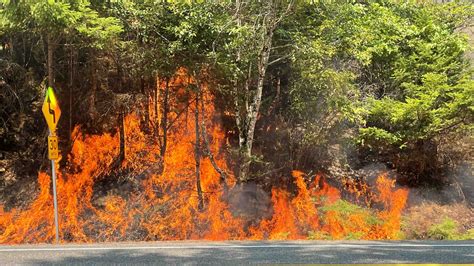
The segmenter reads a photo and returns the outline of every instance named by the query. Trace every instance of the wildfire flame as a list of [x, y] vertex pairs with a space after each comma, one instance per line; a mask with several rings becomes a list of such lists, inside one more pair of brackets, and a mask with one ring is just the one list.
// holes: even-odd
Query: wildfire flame
[[[119, 134], [86, 135], [82, 133], [80, 127], [76, 127], [71, 137], [75, 140], [68, 158], [67, 169], [59, 171], [57, 183], [61, 240], [67, 242], [120, 241], [127, 240], [172, 240], [195, 239], [221, 240], [236, 239], [296, 239], [319, 238], [342, 239], [356, 235], [363, 239], [397, 239], [400, 229], [400, 218], [409, 191], [403, 189], [394, 189], [394, 181], [382, 175], [377, 179], [374, 202], [381, 204], [379, 212], [360, 208], [348, 213], [344, 208], [337, 208], [342, 204], [340, 191], [326, 182], [318, 175], [309, 183], [304, 173], [295, 170], [292, 175], [297, 189], [293, 194], [286, 188], [273, 188], [271, 192], [272, 214], [270, 218], [249, 223], [231, 212], [219, 174], [208, 157], [203, 156], [200, 167], [204, 204], [204, 209], [200, 210], [196, 189], [194, 152], [195, 136], [195, 124], [192, 118], [171, 112], [170, 119], [175, 121], [174, 130], [169, 131], [167, 152], [164, 158], [160, 158], [160, 150], [158, 144], [149, 133], [145, 133], [141, 126], [142, 118], [136, 114], [130, 114], [125, 117], [125, 159], [118, 168], [131, 177], [139, 189], [124, 195], [113, 192], [98, 199], [94, 197], [95, 187], [103, 177], [115, 177], [113, 166], [119, 152], [120, 140]], [[39, 173], [38, 178], [40, 192], [27, 209], [13, 209], [6, 212], [0, 204], [0, 243], [27, 243], [52, 242], [54, 238], [54, 225], [50, 175]], [[202, 85], [203, 100], [202, 120], [209, 136], [209, 148], [218, 166], [224, 170], [228, 169], [223, 147], [226, 141], [224, 131], [216, 120], [212, 97], [206, 85]], [[178, 75], [171, 82], [178, 93], [186, 93], [185, 86], [195, 80]], [[227, 170], [228, 176], [225, 182], [230, 189], [236, 185], [234, 177]], [[159, 120], [162, 114], [151, 113], [152, 118]], [[194, 107], [190, 105], [187, 111], [192, 115]]]

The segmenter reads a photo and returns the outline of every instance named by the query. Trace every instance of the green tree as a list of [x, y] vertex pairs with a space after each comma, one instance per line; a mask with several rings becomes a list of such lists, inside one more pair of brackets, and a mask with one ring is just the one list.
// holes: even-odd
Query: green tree
[[237, 1], [232, 5], [233, 15], [223, 29], [226, 36], [223, 49], [216, 51], [216, 59], [221, 68], [222, 72], [227, 74], [231, 84], [225, 84], [228, 93], [233, 104], [235, 122], [238, 134], [238, 182], [246, 182], [252, 178], [249, 176], [250, 166], [253, 160], [252, 151], [255, 135], [256, 124], [259, 117], [268, 66], [280, 61], [280, 58], [275, 58], [275, 53], [273, 45], [275, 41], [275, 34], [283, 20], [287, 19], [294, 6], [294, 1], [283, 2], [279, 1], [270, 1], [254, 3], [248, 3], [241, 1]]
[[[356, 36], [364, 41], [356, 46], [356, 55], [362, 70], [357, 81], [361, 87], [366, 105], [366, 125], [360, 131], [361, 146], [380, 155], [385, 155], [400, 171], [417, 176], [432, 176], [441, 165], [437, 157], [437, 138], [446, 136], [451, 132], [472, 128], [473, 117], [473, 85], [468, 63], [464, 56], [468, 46], [466, 37], [455, 30], [467, 19], [466, 12], [474, 15], [472, 6], [460, 3], [452, 3], [440, 5], [425, 3], [409, 3], [402, 5], [390, 2], [372, 3], [364, 7], [364, 15], [357, 19], [359, 30]], [[411, 158], [405, 160], [401, 155], [407, 152]]]
[[[341, 154], [331, 154], [331, 145], [347, 144], [348, 139], [355, 136], [350, 131], [363, 120], [360, 100], [360, 92], [355, 83], [357, 73], [349, 67], [353, 60], [353, 51], [357, 41], [353, 37], [356, 31], [353, 22], [354, 18], [361, 15], [361, 8], [358, 4], [320, 2], [314, 3], [301, 4], [292, 19], [295, 23], [290, 30], [296, 48], [291, 60], [290, 109], [288, 115], [293, 127], [292, 132], [291, 146], [295, 147], [294, 156], [291, 160], [299, 167], [311, 167], [326, 168], [343, 158], [339, 158]], [[313, 162], [309, 164], [299, 160], [309, 156], [321, 159], [315, 165]]]
[[[13, 1], [5, 0], [1, 2], [4, 7], [1, 14], [2, 20], [9, 22], [5, 28], [17, 31], [29, 32], [38, 35], [46, 45], [47, 55], [47, 60], [48, 86], [54, 86], [54, 51], [58, 44], [65, 39], [71, 38], [75, 35], [79, 35], [83, 37], [85, 42], [98, 47], [103, 47], [106, 42], [112, 37], [121, 32], [122, 28], [116, 19], [111, 17], [100, 17], [98, 13], [90, 7], [90, 2], [85, 0], [77, 1], [56, 1], [52, 0], [46, 1]], [[5, 25], [5, 21], [1, 24]]]

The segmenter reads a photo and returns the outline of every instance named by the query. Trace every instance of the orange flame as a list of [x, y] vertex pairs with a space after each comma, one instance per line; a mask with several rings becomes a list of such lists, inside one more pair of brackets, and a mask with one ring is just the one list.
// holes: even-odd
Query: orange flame
[[[400, 218], [409, 191], [402, 189], [394, 189], [394, 181], [384, 176], [379, 177], [375, 188], [378, 192], [375, 200], [383, 205], [383, 210], [377, 212], [360, 208], [349, 214], [334, 207], [342, 201], [340, 191], [327, 183], [320, 175], [309, 181], [301, 171], [293, 171], [292, 175], [297, 189], [293, 195], [287, 188], [273, 188], [271, 192], [273, 215], [269, 218], [249, 224], [241, 218], [234, 216], [224, 198], [224, 192], [219, 175], [208, 157], [203, 156], [200, 167], [204, 204], [205, 208], [199, 211], [195, 177], [194, 145], [196, 141], [193, 117], [170, 112], [170, 120], [174, 121], [173, 129], [169, 131], [167, 152], [164, 158], [160, 158], [159, 146], [153, 135], [143, 131], [140, 124], [141, 118], [134, 113], [125, 117], [125, 128], [126, 158], [120, 167], [113, 167], [119, 152], [119, 134], [84, 135], [78, 126], [72, 134], [74, 141], [66, 169], [58, 174], [57, 182], [61, 239], [66, 242], [116, 241], [127, 240], [171, 240], [194, 239], [222, 240], [235, 239], [307, 239], [311, 232], [334, 239], [341, 239], [356, 235], [364, 239], [396, 239], [400, 230]], [[53, 242], [54, 230], [50, 176], [39, 172], [38, 179], [40, 192], [27, 210], [13, 209], [7, 212], [0, 204], [0, 243], [24, 243]], [[200, 110], [209, 136], [209, 147], [219, 167], [229, 173], [226, 182], [230, 190], [235, 184], [235, 179], [228, 170], [224, 148], [226, 141], [224, 131], [217, 122], [212, 96], [205, 83], [202, 87], [205, 110]], [[95, 187], [105, 178], [128, 178], [128, 182], [137, 186], [136, 192], [122, 193], [116, 189], [100, 197], [93, 194], [102, 189]], [[182, 69], [171, 82], [175, 93], [185, 95], [190, 92], [185, 89], [193, 79], [187, 77]], [[194, 113], [193, 104], [186, 107], [174, 102], [175, 108], [188, 108], [185, 112]], [[162, 114], [152, 114], [152, 118], [159, 120]], [[367, 217], [376, 217], [375, 222]]]

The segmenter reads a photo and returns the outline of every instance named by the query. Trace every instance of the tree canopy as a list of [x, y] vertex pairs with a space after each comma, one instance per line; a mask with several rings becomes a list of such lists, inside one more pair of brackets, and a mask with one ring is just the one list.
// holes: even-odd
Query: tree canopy
[[[438, 4], [427, 1], [242, 1], [53, 1], [0, 1], [0, 60], [4, 66], [0, 73], [3, 129], [0, 135], [13, 145], [20, 145], [9, 132], [16, 117], [15, 101], [25, 104], [32, 87], [41, 87], [47, 77], [59, 89], [59, 97], [64, 103], [69, 127], [63, 127], [61, 134], [70, 135], [74, 125], [79, 124], [92, 131], [110, 130], [109, 108], [119, 94], [133, 95], [135, 101], [123, 103], [119, 110], [132, 110], [131, 105], [160, 106], [169, 114], [180, 115], [180, 108], [169, 103], [186, 100], [172, 90], [163, 94], [159, 89], [160, 80], [171, 79], [181, 68], [210, 86], [225, 125], [239, 182], [262, 181], [268, 168], [279, 165], [281, 171], [289, 171], [295, 167], [329, 171], [335, 165], [346, 170], [355, 169], [368, 162], [380, 161], [415, 180], [430, 177], [457, 162], [444, 160], [443, 152], [460, 152], [441, 145], [463, 141], [472, 134], [474, 111], [474, 84], [471, 64], [465, 55], [472, 47], [462, 29], [471, 26], [474, 6], [462, 1]], [[161, 143], [166, 143], [166, 130], [172, 130], [172, 122], [162, 117], [154, 131]], [[27, 88], [9, 75], [7, 69], [13, 65], [20, 69], [31, 86]], [[460, 151], [462, 159], [468, 156], [467, 151]]]

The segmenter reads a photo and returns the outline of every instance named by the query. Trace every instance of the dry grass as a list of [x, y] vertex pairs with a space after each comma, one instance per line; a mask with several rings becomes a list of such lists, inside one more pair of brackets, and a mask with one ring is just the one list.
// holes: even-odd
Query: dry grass
[[432, 229], [438, 225], [443, 224], [448, 219], [453, 220], [457, 226], [457, 233], [466, 235], [467, 231], [474, 228], [474, 210], [466, 205], [459, 203], [448, 205], [441, 205], [433, 203], [425, 203], [408, 209], [404, 217], [402, 229], [407, 239], [428, 239], [432, 238], [430, 234], [430, 229]]

